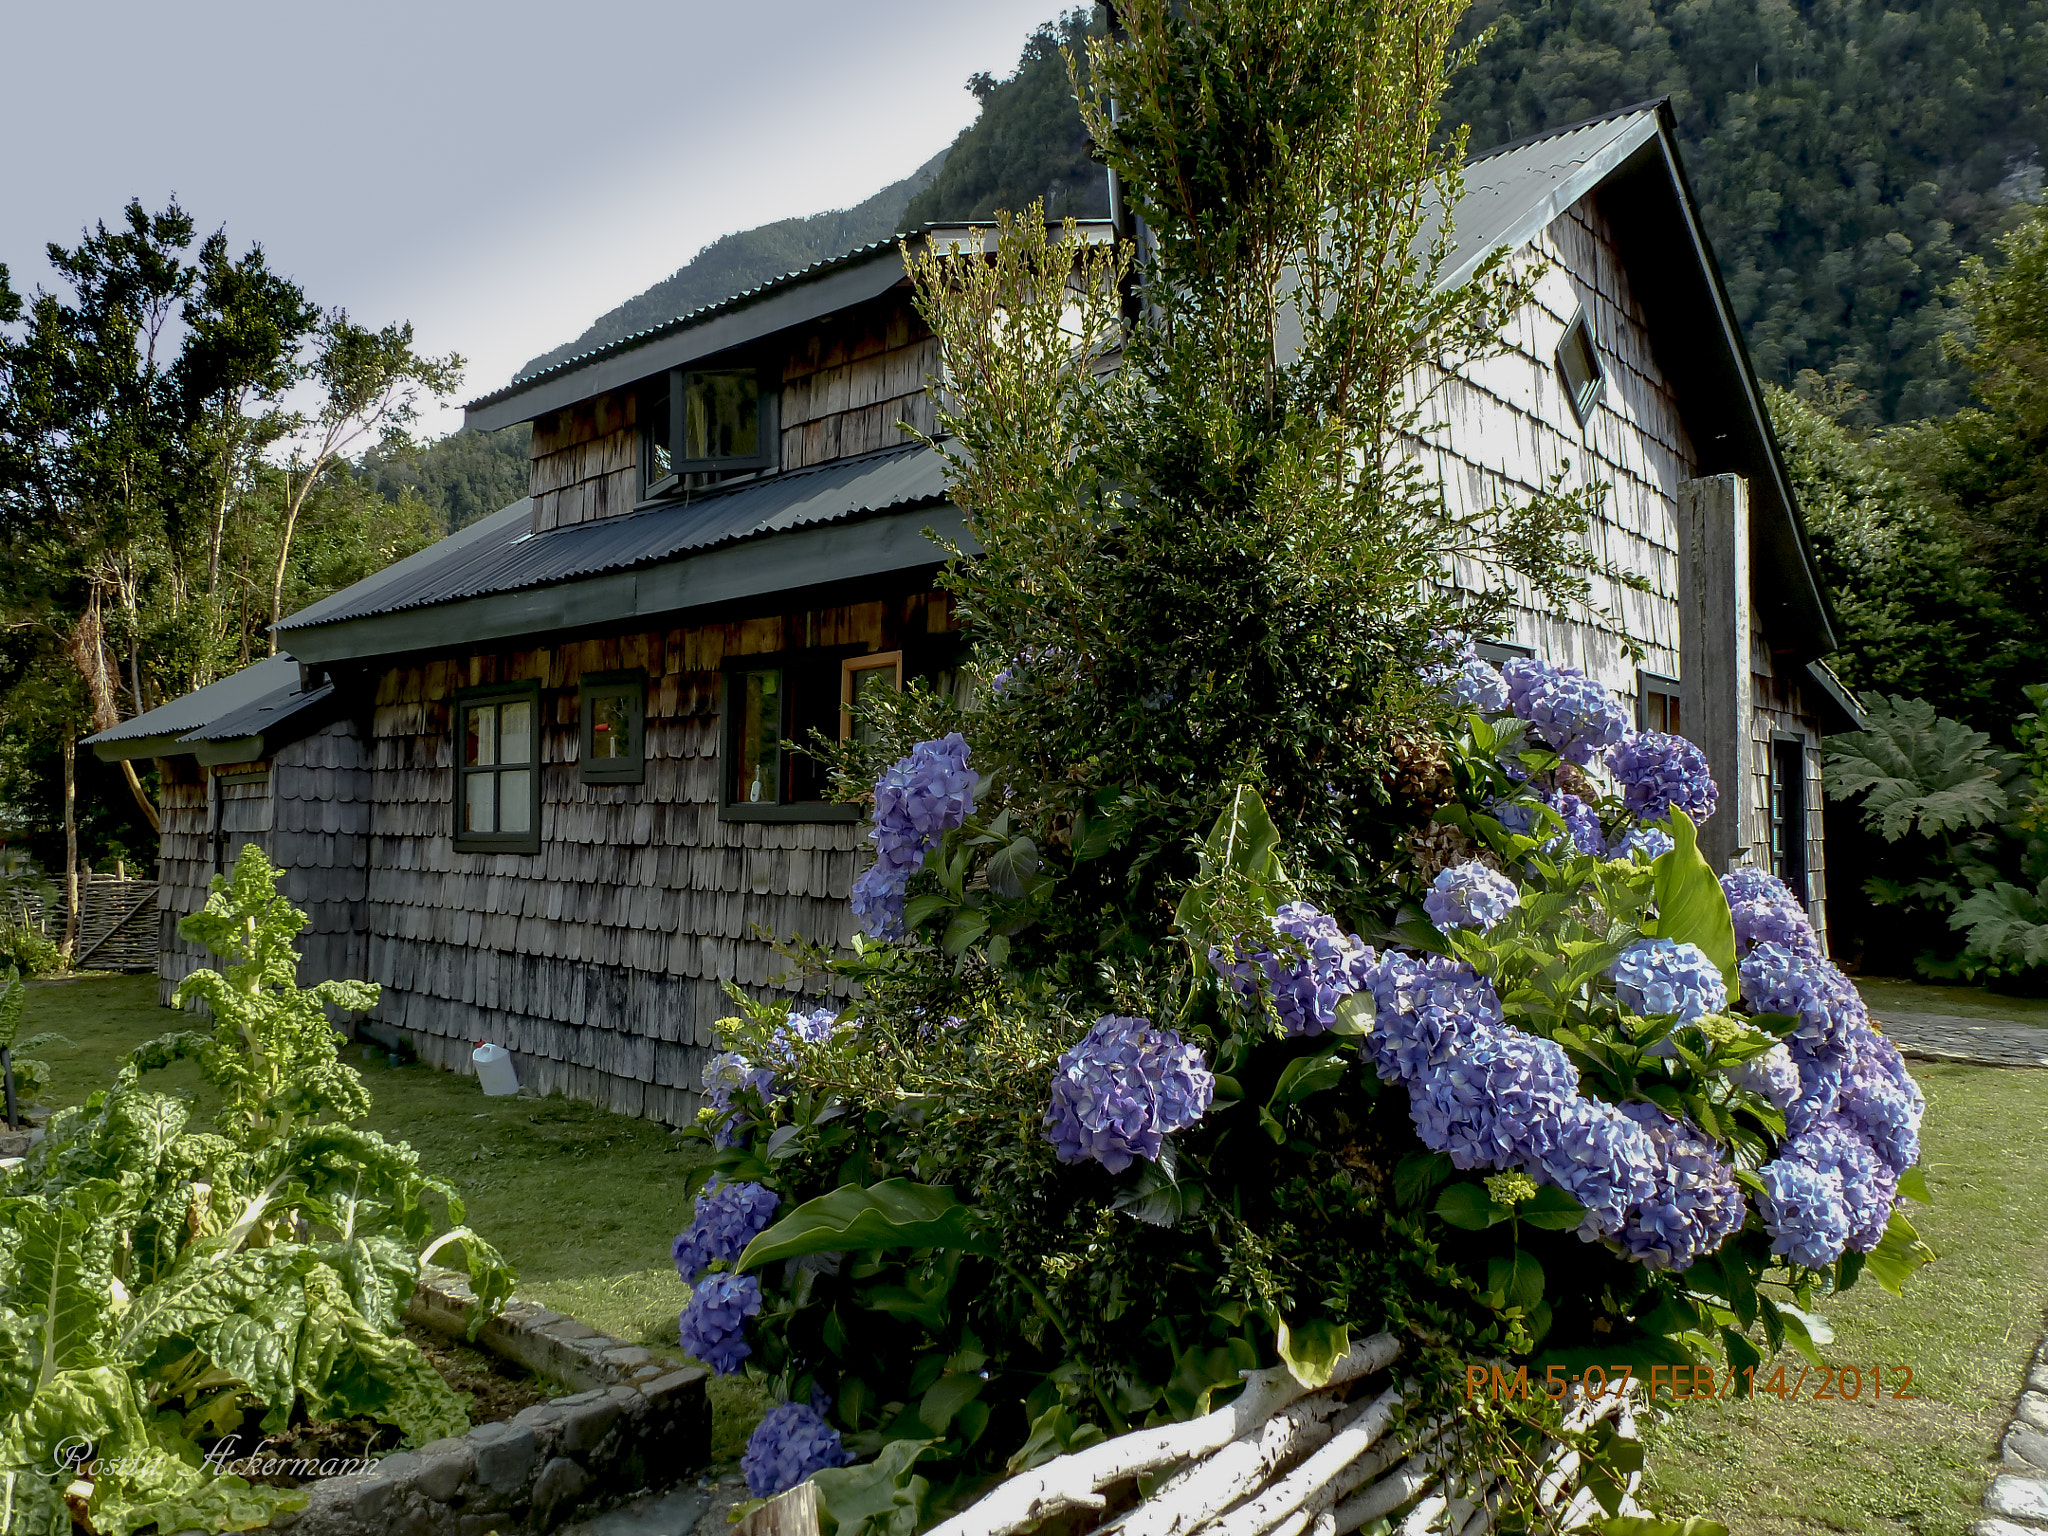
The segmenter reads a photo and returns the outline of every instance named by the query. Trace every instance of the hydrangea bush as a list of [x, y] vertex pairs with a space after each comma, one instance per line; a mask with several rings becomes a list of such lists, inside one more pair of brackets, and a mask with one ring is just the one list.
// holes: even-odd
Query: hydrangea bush
[[[1923, 1099], [1782, 884], [1754, 870], [1713, 877], [1685, 807], [1715, 798], [1665, 776], [1657, 796], [1598, 787], [1557, 748], [1477, 709], [1445, 744], [1458, 791], [1433, 817], [1470, 855], [1390, 897], [1370, 946], [1340, 916], [1342, 891], [1302, 892], [1258, 795], [1238, 789], [1210, 833], [1175, 914], [1180, 959], [1165, 969], [1105, 958], [1089, 983], [1022, 957], [1058, 868], [1005, 808], [977, 819], [965, 789], [927, 794], [921, 863], [902, 883], [902, 937], [810, 961], [860, 987], [846, 1012], [748, 1001], [726, 1024], [699, 1133], [721, 1148], [675, 1256], [696, 1289], [680, 1323], [683, 1346], [718, 1371], [759, 1374], [779, 1401], [748, 1449], [750, 1488], [770, 1492], [868, 1456], [936, 1510], [992, 1476], [1144, 1421], [1202, 1412], [1249, 1367], [1278, 1357], [1305, 1374], [1364, 1331], [1406, 1332], [1426, 1388], [1452, 1402], [1469, 1358], [1638, 1366], [1716, 1356], [1725, 1368], [1755, 1367], [1786, 1344], [1812, 1351], [1805, 1320], [1827, 1294], [1869, 1275], [1893, 1290], [1929, 1256], [1899, 1206], [1925, 1194], [1914, 1166]], [[882, 774], [882, 785], [937, 782], [921, 764], [967, 762], [966, 747], [933, 738]], [[1572, 684], [1574, 720], [1609, 721], [1621, 708], [1587, 679]], [[1689, 764], [1668, 742], [1622, 736], [1612, 760]], [[1520, 707], [1562, 719], [1555, 694], [1532, 686]], [[879, 1459], [912, 1432], [926, 1443]]]

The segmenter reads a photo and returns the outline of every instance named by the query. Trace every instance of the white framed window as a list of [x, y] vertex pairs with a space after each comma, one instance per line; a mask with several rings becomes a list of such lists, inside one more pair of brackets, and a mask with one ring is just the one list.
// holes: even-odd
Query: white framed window
[[1604, 392], [1605, 380], [1586, 313], [1581, 306], [1568, 325], [1555, 353], [1555, 366], [1576, 420], [1583, 426]]

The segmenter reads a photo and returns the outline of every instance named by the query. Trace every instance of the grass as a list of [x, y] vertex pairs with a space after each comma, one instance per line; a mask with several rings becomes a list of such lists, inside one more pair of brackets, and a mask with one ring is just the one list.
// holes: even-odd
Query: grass
[[1981, 1513], [1977, 1506], [2048, 1308], [2048, 1073], [1915, 1063], [1914, 1074], [1929, 1097], [1922, 1156], [1934, 1204], [1909, 1207], [1911, 1218], [1941, 1258], [1909, 1282], [1902, 1300], [1866, 1282], [1822, 1305], [1836, 1340], [1821, 1353], [1832, 1362], [1913, 1368], [1914, 1402], [1814, 1402], [1782, 1402], [1765, 1396], [1747, 1404], [1684, 1404], [1650, 1436], [1653, 1489], [1673, 1514], [1712, 1514], [1736, 1536], [1801, 1536], [1822, 1532], [1959, 1536]]
[[1928, 984], [1893, 978], [1859, 977], [1855, 982], [1868, 1007], [1882, 1019], [1886, 1011], [1922, 1013], [2019, 1022], [2048, 1027], [2048, 998], [2030, 998], [1997, 993], [1974, 987]]
[[[485, 1098], [474, 1080], [417, 1063], [393, 1066], [385, 1052], [366, 1046], [345, 1048], [345, 1057], [362, 1073], [374, 1103], [365, 1125], [415, 1148], [425, 1169], [453, 1183], [466, 1199], [468, 1222], [501, 1250], [519, 1273], [518, 1295], [681, 1361], [675, 1321], [688, 1296], [668, 1256], [671, 1239], [689, 1221], [684, 1178], [702, 1154], [661, 1126], [560, 1097]], [[157, 1006], [155, 978], [98, 973], [32, 985], [22, 1032], [59, 1031], [78, 1049], [55, 1045], [36, 1053], [54, 1069], [49, 1102], [72, 1105], [107, 1084], [131, 1047], [180, 1024], [177, 1016]], [[765, 1404], [750, 1383], [714, 1381], [714, 1455], [732, 1458]], [[157, 1088], [194, 1096], [196, 1120], [212, 1111], [192, 1065], [181, 1062], [154, 1076]]]
[[[1837, 1335], [1830, 1360], [1912, 1366], [1916, 1401], [1685, 1406], [1652, 1433], [1653, 1492], [1675, 1513], [1711, 1513], [1739, 1536], [1802, 1536], [1822, 1532], [1959, 1536], [1970, 1523], [2048, 1306], [2048, 1073], [1915, 1064], [1929, 1100], [1923, 1160], [1936, 1204], [1912, 1209], [1917, 1226], [1942, 1256], [1895, 1299], [1867, 1282], [1824, 1306]], [[673, 1327], [686, 1293], [666, 1254], [688, 1211], [680, 1192], [695, 1155], [666, 1129], [561, 1098], [484, 1099], [473, 1079], [354, 1053], [376, 1103], [368, 1124], [414, 1145], [428, 1170], [455, 1182], [470, 1203], [469, 1218], [519, 1268], [521, 1295], [678, 1358]], [[54, 1069], [53, 1103], [74, 1103], [108, 1081], [126, 1050], [176, 1021], [156, 1005], [152, 978], [98, 975], [34, 986], [24, 1031], [59, 1030], [79, 1045], [42, 1052]], [[714, 1455], [732, 1458], [763, 1406], [755, 1389], [734, 1380], [714, 1382]], [[1939, 992], [1942, 1012], [1960, 1013], [1967, 988], [1909, 989]], [[189, 1066], [162, 1073], [162, 1087], [193, 1091]]]

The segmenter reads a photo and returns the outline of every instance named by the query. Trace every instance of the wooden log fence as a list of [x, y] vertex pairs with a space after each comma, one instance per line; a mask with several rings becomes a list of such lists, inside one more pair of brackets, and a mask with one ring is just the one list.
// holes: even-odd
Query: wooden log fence
[[[926, 1536], [1347, 1536], [1385, 1519], [1396, 1536], [1488, 1536], [1508, 1494], [1497, 1469], [1460, 1467], [1454, 1454], [1461, 1436], [1457, 1415], [1397, 1428], [1403, 1392], [1413, 1387], [1395, 1376], [1400, 1341], [1382, 1333], [1355, 1346], [1320, 1387], [1306, 1389], [1282, 1367], [1248, 1374], [1244, 1390], [1232, 1403], [1198, 1419], [1133, 1431], [1012, 1476]], [[1580, 1476], [1579, 1456], [1559, 1439], [1541, 1446], [1524, 1487], [1533, 1487], [1543, 1529], [1562, 1533], [1595, 1529], [1606, 1514]], [[734, 1536], [817, 1536], [816, 1498], [806, 1483], [763, 1506], [735, 1527]], [[1639, 1395], [1628, 1385], [1575, 1397], [1566, 1405], [1564, 1428], [1574, 1433], [1611, 1420], [1622, 1437], [1635, 1439]], [[1627, 1483], [1621, 1513], [1645, 1514], [1634, 1498], [1639, 1474]], [[1139, 1494], [1141, 1476], [1156, 1484], [1149, 1497]]]

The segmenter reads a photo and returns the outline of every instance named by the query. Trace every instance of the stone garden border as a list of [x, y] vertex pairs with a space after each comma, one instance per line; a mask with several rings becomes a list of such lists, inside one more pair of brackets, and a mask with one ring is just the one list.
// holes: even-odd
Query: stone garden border
[[[509, 1422], [480, 1425], [465, 1434], [387, 1456], [369, 1471], [310, 1483], [307, 1507], [275, 1516], [268, 1529], [304, 1536], [483, 1536], [489, 1532], [544, 1531], [643, 1488], [676, 1483], [709, 1460], [710, 1413], [702, 1368], [675, 1368], [651, 1353], [553, 1311], [515, 1300], [480, 1330], [476, 1345], [581, 1390], [522, 1410]], [[453, 1337], [465, 1335], [477, 1299], [466, 1282], [452, 1272], [429, 1269], [408, 1309], [412, 1320]]]

